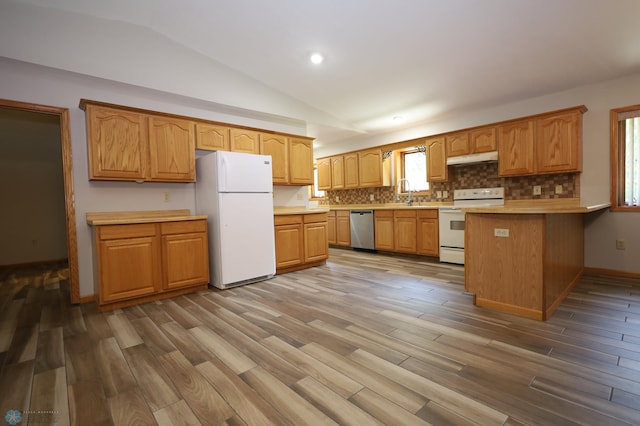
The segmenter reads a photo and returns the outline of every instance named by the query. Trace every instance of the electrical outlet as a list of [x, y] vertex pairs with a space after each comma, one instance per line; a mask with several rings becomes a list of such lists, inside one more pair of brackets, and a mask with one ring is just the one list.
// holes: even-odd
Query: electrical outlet
[[335, 197], [336, 202], [339, 202], [340, 201], [340, 197], [338, 196]]
[[448, 198], [448, 191], [446, 190], [442, 192], [443, 198]]
[[370, 201], [375, 201], [375, 196], [374, 194], [370, 194]]
[[626, 249], [626, 245], [625, 240], [618, 239], [617, 241], [616, 239], [616, 249], [619, 250], [624, 250]]
[[563, 188], [561, 184], [559, 184], [555, 186], [555, 194], [562, 194], [563, 192]]
[[436, 197], [437, 199], [441, 199], [442, 197], [442, 191], [436, 191]]
[[170, 192], [164, 192], [163, 195], [164, 202], [166, 203], [170, 202]]
[[497, 237], [509, 237], [509, 229], [501, 228], [494, 228], [494, 236]]
[[540, 185], [537, 185], [533, 186], [533, 195], [541, 195], [541, 187]]

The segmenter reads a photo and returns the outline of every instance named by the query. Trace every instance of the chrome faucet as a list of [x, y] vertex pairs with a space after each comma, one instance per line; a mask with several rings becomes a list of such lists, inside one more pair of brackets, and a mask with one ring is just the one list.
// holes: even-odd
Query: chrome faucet
[[401, 194], [402, 187], [401, 183], [404, 181], [406, 183], [408, 196], [406, 203], [409, 207], [411, 204], [411, 193], [410, 184], [409, 180], [405, 178], [402, 178], [398, 180], [397, 185], [397, 200], [399, 200], [400, 192]]

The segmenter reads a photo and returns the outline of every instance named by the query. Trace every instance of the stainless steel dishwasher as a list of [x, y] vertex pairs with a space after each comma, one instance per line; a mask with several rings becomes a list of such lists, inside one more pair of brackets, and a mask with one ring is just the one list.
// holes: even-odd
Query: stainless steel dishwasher
[[350, 225], [351, 247], [355, 249], [362, 249], [373, 250], [375, 249], [374, 236], [374, 217], [373, 210], [350, 210]]

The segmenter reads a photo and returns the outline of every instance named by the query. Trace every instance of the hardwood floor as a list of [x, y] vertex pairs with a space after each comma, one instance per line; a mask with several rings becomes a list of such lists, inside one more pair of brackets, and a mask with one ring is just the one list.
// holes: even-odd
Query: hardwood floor
[[548, 322], [540, 322], [473, 306], [471, 296], [463, 292], [463, 268], [419, 259], [331, 249], [327, 265], [275, 277], [271, 280], [224, 291], [211, 290], [100, 314], [94, 304], [71, 305], [64, 274], [40, 273], [30, 278], [0, 272], [0, 415], [19, 409], [23, 424], [124, 425], [222, 424], [231, 425], [376, 424], [401, 425], [503, 425], [607, 425], [640, 424], [640, 282], [636, 280], [586, 275]]

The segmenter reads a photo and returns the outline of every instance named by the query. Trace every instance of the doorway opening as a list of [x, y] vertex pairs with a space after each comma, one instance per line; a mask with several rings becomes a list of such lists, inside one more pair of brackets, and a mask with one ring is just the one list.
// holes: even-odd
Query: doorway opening
[[[62, 178], [64, 197], [63, 201], [65, 217], [63, 221], [66, 233], [66, 255], [69, 269], [68, 274], [70, 298], [71, 303], [80, 303], [78, 267], [75, 210], [72, 169], [72, 159], [68, 109], [64, 108], [0, 99], [0, 108], [11, 113], [27, 112], [36, 114], [32, 117], [41, 117], [36, 121], [57, 121], [59, 125], [59, 134], [60, 148], [55, 154], [61, 156]], [[38, 246], [38, 236], [26, 236], [28, 244], [32, 244], [34, 252]], [[25, 196], [32, 197], [41, 197], [45, 194], [34, 192]], [[17, 180], [30, 178], [30, 176], [13, 176]], [[60, 252], [60, 248], [48, 248], [51, 250]], [[60, 165], [58, 159], [50, 159]], [[28, 209], [38, 208], [33, 206], [27, 206]], [[48, 208], [44, 204], [42, 208]], [[12, 201], [4, 200], [8, 203]]]

